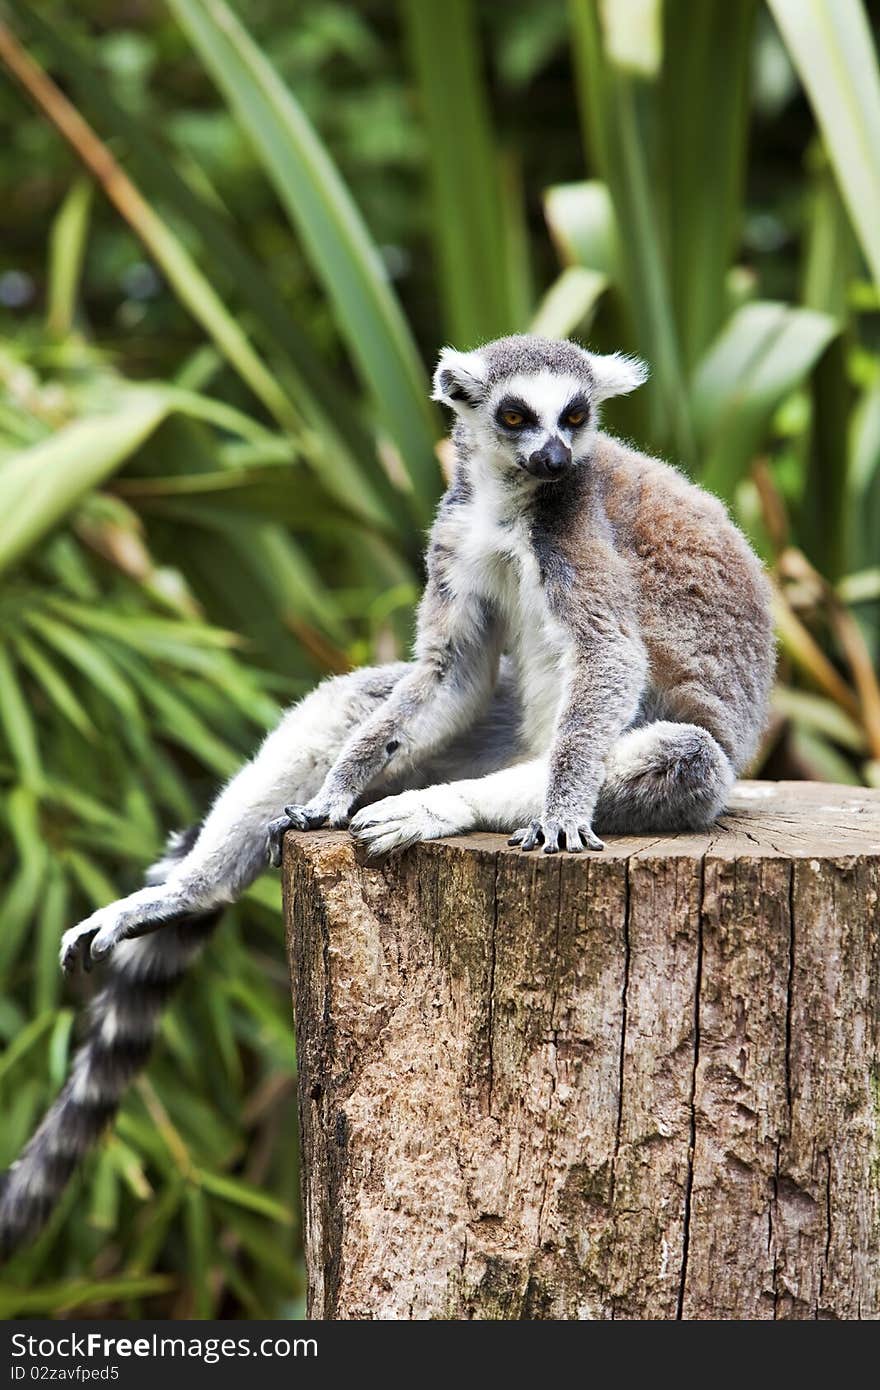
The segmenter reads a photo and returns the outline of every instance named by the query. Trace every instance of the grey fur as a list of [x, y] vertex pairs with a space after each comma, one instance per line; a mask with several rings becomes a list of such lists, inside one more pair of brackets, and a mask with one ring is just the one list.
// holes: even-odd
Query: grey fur
[[[115, 1055], [89, 1041], [77, 1059], [74, 1075], [0, 1191], [0, 1238], [8, 1245], [35, 1229], [55, 1201], [72, 1167], [116, 1108], [123, 1084], [155, 1031], [159, 995], [177, 978], [223, 905], [236, 899], [269, 859], [279, 864], [284, 834], [310, 825], [348, 825], [369, 854], [379, 855], [425, 838], [480, 828], [506, 831], [524, 850], [601, 849], [597, 834], [706, 828], [721, 811], [735, 775], [753, 755], [765, 722], [774, 663], [769, 591], [760, 564], [720, 503], [672, 469], [597, 430], [601, 400], [635, 388], [646, 374], [641, 364], [619, 355], [599, 357], [571, 344], [516, 336], [466, 354], [444, 351], [434, 378], [435, 394], [456, 412], [456, 471], [431, 533], [413, 660], [331, 679], [294, 708], [217, 800], [194, 842], [177, 842], [158, 870], [159, 884], [101, 910], [64, 936], [65, 968], [110, 955], [112, 976], [97, 1005], [92, 1038], [112, 1004], [120, 1043]], [[526, 407], [521, 426], [504, 421], [505, 390]], [[541, 477], [547, 458], [560, 465], [549, 482]]]

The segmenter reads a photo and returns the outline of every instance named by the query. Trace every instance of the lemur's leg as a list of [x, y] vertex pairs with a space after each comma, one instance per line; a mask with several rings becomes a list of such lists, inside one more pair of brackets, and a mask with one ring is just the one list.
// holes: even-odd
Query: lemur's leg
[[709, 731], [692, 723], [657, 721], [628, 731], [614, 744], [606, 764], [606, 776], [599, 795], [594, 821], [604, 833], [626, 834], [707, 829], [723, 810], [736, 775], [727, 755]]
[[387, 797], [363, 807], [352, 819], [350, 829], [353, 836], [365, 846], [369, 855], [379, 856], [417, 842], [465, 833], [473, 829], [509, 831], [522, 820], [530, 820], [540, 809], [547, 777], [547, 759], [537, 759], [505, 768], [483, 777], [440, 784]]
[[317, 791], [352, 731], [382, 705], [410, 667], [402, 662], [379, 668], [368, 668], [326, 681], [288, 712], [276, 730], [267, 736], [255, 757], [227, 785], [218, 796], [188, 854], [172, 865], [166, 881], [137, 891], [101, 909], [64, 934], [61, 950], [62, 967], [69, 972], [81, 960], [85, 965], [108, 954], [121, 940], [145, 934], [176, 918], [202, 913], [234, 901], [265, 867], [267, 850], [277, 863], [281, 838], [271, 830], [286, 800], [309, 800]]
[[[595, 822], [605, 833], [632, 834], [704, 829], [721, 813], [735, 776], [727, 756], [707, 730], [695, 725], [660, 721], [628, 731], [615, 742], [609, 755], [595, 813]], [[445, 783], [388, 797], [360, 809], [351, 822], [351, 832], [375, 857], [417, 842], [480, 830], [512, 831], [517, 824], [527, 826], [513, 834], [511, 842], [530, 850], [542, 841], [542, 833], [532, 828], [541, 813], [550, 760], [544, 758], [518, 764], [482, 778]], [[563, 823], [557, 835], [544, 844], [545, 853], [553, 853], [564, 846], [575, 853], [590, 845], [589, 826]]]
[[346, 825], [361, 799], [382, 778], [388, 780], [408, 774], [463, 735], [489, 708], [498, 675], [503, 633], [497, 613], [473, 592], [455, 597], [436, 571], [436, 561], [429, 561], [429, 579], [420, 608], [415, 660], [381, 707], [353, 730], [316, 795], [304, 804], [292, 803], [284, 808], [288, 820], [286, 828], [303, 830], [328, 823], [336, 828]]

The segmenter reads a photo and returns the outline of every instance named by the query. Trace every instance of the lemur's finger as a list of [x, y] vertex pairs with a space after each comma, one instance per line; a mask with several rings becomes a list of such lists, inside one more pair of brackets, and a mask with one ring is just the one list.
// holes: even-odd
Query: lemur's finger
[[571, 824], [565, 824], [563, 827], [563, 832], [565, 839], [565, 846], [568, 852], [575, 853], [579, 853], [583, 852], [584, 847], [578, 827]]
[[155, 916], [139, 921], [127, 921], [123, 918], [102, 928], [92, 940], [90, 944], [90, 958], [92, 962], [101, 961], [123, 941], [135, 939], [155, 933], [167, 925], [171, 919], [167, 916]]
[[288, 829], [292, 828], [291, 821], [287, 814], [273, 820], [268, 824], [266, 834], [266, 852], [269, 863], [276, 868], [281, 867], [284, 835]]
[[60, 952], [60, 963], [63, 973], [70, 975], [81, 965], [86, 972], [90, 971], [93, 963], [90, 952], [91, 944], [99, 929], [98, 925], [87, 927], [83, 923], [70, 929], [63, 935]]
[[605, 844], [593, 831], [589, 825], [580, 825], [578, 829], [586, 848], [595, 851], [601, 851], [605, 849]]
[[283, 808], [286, 816], [290, 819], [293, 828], [304, 830], [319, 828], [325, 825], [328, 818], [326, 813], [316, 811], [308, 806], [298, 805], [290, 805]]
[[520, 845], [521, 850], [527, 852], [532, 850], [540, 843], [543, 838], [543, 832], [540, 821], [535, 820], [523, 832], [524, 837]]
[[413, 843], [415, 838], [401, 832], [400, 827], [396, 826], [389, 829], [382, 828], [386, 833], [375, 834], [370, 840], [362, 840], [361, 843], [365, 844], [368, 857], [372, 859], [378, 859], [387, 855], [396, 849], [402, 849]]
[[544, 825], [544, 843], [543, 852], [546, 854], [554, 854], [559, 852], [560, 848], [560, 837], [562, 833], [562, 827], [560, 823], [555, 821], [547, 821]]

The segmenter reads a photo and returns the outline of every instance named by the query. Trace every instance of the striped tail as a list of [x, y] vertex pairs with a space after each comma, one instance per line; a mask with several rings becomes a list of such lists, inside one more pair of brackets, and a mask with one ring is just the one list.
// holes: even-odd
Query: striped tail
[[[126, 1089], [147, 1063], [167, 1000], [218, 923], [220, 911], [169, 923], [156, 933], [122, 943], [108, 960], [106, 983], [91, 1005], [87, 1036], [75, 1056], [68, 1080], [19, 1158], [0, 1178], [0, 1256], [5, 1257], [39, 1232], [56, 1205], [75, 1169], [100, 1138], [117, 1111]], [[188, 852], [198, 833], [197, 829], [172, 837], [164, 858], [147, 875], [148, 882], [162, 882], [172, 864]]]

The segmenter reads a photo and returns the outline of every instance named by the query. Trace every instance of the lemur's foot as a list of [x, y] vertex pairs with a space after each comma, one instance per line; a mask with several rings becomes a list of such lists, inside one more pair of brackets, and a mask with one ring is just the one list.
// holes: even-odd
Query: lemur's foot
[[144, 935], [160, 929], [171, 919], [167, 903], [162, 903], [163, 896], [158, 888], [146, 888], [98, 910], [76, 926], [65, 932], [61, 942], [60, 962], [63, 972], [71, 975], [80, 965], [87, 973], [95, 963], [105, 958], [123, 941]]
[[539, 844], [543, 844], [543, 853], [554, 854], [564, 849], [577, 854], [586, 849], [600, 851], [604, 849], [604, 842], [595, 835], [589, 824], [568, 820], [532, 820], [528, 827], [517, 829], [507, 842], [511, 846], [517, 846], [524, 851], [531, 851]]
[[387, 797], [364, 807], [355, 814], [350, 825], [350, 833], [365, 849], [369, 858], [378, 858], [397, 850], [402, 850], [417, 842], [461, 833], [467, 827], [467, 809], [458, 797], [444, 789], [439, 787], [418, 791], [410, 791]]
[[281, 867], [283, 840], [287, 830], [307, 831], [328, 825], [336, 829], [344, 828], [349, 824], [351, 804], [351, 797], [341, 799], [331, 800], [322, 797], [304, 805], [294, 804], [285, 806], [283, 815], [271, 821], [267, 826], [266, 839], [267, 860], [274, 867]]

